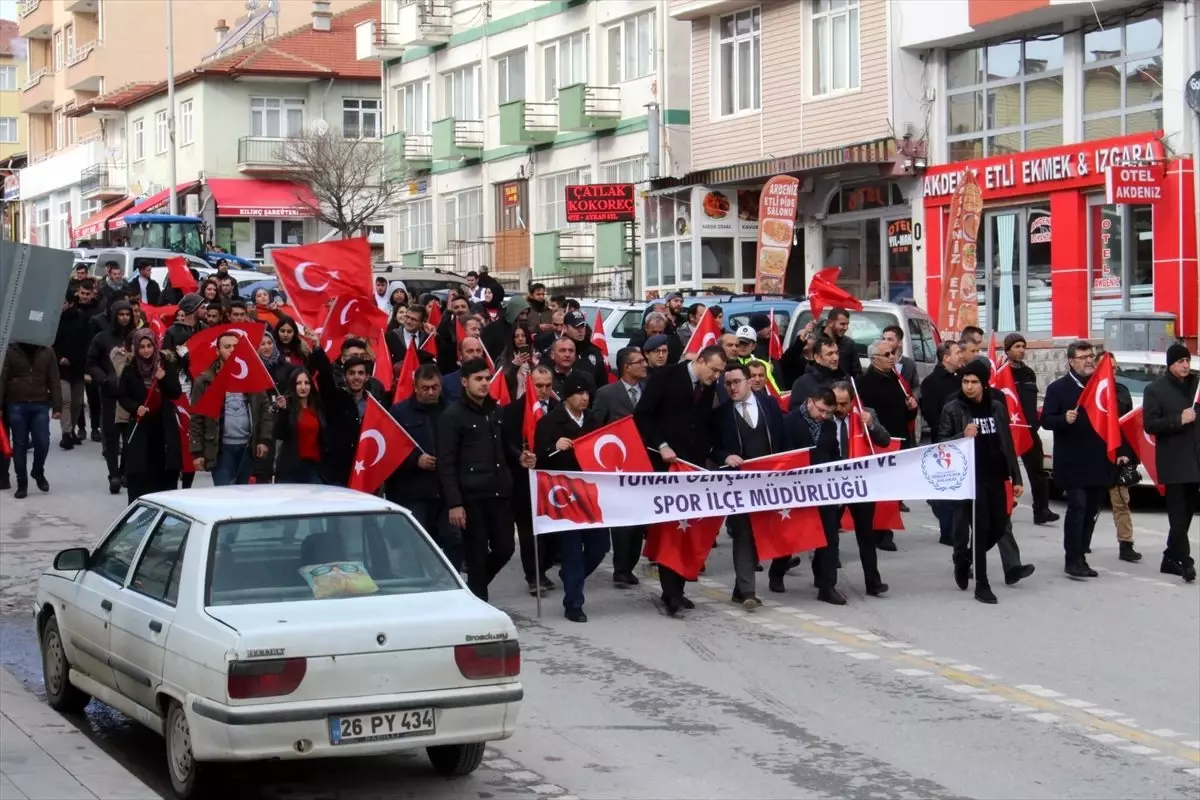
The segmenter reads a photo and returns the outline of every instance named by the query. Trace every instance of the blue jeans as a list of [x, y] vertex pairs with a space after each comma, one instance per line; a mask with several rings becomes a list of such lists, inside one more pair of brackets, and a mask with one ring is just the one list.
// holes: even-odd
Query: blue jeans
[[931, 500], [929, 504], [933, 513], [939, 524], [940, 542], [949, 544], [953, 539], [955, 515], [955, 505], [953, 501], [947, 501]]
[[277, 472], [275, 479], [275, 483], [321, 485], [323, 482], [320, 477], [318, 464], [308, 461], [298, 461], [296, 466], [289, 471]]
[[27, 453], [32, 442], [33, 455], [32, 474], [35, 479], [44, 475], [44, 468], [50, 445], [50, 404], [44, 403], [8, 402], [5, 408], [5, 421], [11, 431], [14, 470], [18, 489], [28, 486]]
[[560, 575], [563, 586], [563, 605], [566, 610], [582, 609], [584, 601], [584, 585], [586, 580], [603, 561], [609, 549], [609, 532], [606, 528], [580, 531], [569, 531], [557, 534], [562, 549]]
[[222, 442], [218, 450], [217, 462], [212, 471], [213, 486], [241, 485], [248, 484], [251, 471], [252, 462], [249, 444], [233, 445]]
[[448, 523], [448, 512], [440, 498], [423, 500], [405, 500], [398, 502], [408, 509], [440, 548], [455, 568], [461, 570], [464, 562], [462, 532]]

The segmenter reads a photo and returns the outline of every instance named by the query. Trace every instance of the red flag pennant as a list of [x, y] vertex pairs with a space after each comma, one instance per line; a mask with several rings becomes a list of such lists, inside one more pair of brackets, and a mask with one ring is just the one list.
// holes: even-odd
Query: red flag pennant
[[489, 396], [497, 402], [499, 406], [504, 407], [511, 403], [511, 396], [506, 378], [502, 372], [495, 372], [490, 382], [489, 389]]
[[[759, 559], [766, 560], [825, 547], [826, 541], [820, 516], [816, 507], [803, 507], [751, 513], [749, 517]], [[744, 461], [741, 469], [751, 471], [776, 471], [800, 468], [810, 465], [809, 451], [805, 448]]]
[[770, 334], [768, 352], [768, 359], [772, 361], [777, 361], [782, 359], [784, 354], [783, 346], [778, 324], [773, 307], [770, 310]]
[[415, 388], [415, 373], [419, 365], [419, 360], [416, 347], [408, 347], [400, 367], [395, 386], [393, 397], [393, 404], [402, 402], [413, 395]]
[[191, 413], [186, 395], [181, 394], [177, 399], [171, 402], [171, 407], [175, 416], [180, 443], [181, 463], [181, 473], [194, 473], [195, 469], [191, 453], [190, 442], [190, 427]]
[[378, 329], [373, 333], [370, 343], [374, 352], [373, 376], [379, 381], [385, 391], [392, 391], [395, 377], [394, 368], [384, 330]]
[[252, 349], [256, 350], [266, 330], [265, 324], [260, 322], [248, 321], [236, 323], [228, 323], [197, 331], [190, 337], [185, 345], [189, 356], [189, 371], [192, 378], [196, 378], [211, 366], [218, 356], [218, 339], [228, 333], [233, 333], [250, 343]]
[[1019, 457], [1023, 455], [1033, 447], [1033, 433], [1030, 421], [1025, 419], [1023, 410], [1019, 400], [1010, 364], [1006, 362], [1003, 366], [994, 370], [990, 384], [991, 387], [1001, 392], [1004, 397], [1009, 416], [1010, 427], [1015, 453]]
[[468, 337], [461, 317], [456, 317], [454, 321], [455, 325], [455, 339], [456, 343], [460, 343]]
[[609, 351], [601, 311], [597, 309], [595, 320], [593, 325], [592, 344], [597, 347], [603, 357], [607, 360], [609, 356]]
[[181, 256], [175, 256], [166, 259], [166, 265], [170, 286], [180, 290], [185, 294], [199, 292], [198, 282], [187, 267], [185, 259]]
[[818, 319], [825, 308], [843, 308], [848, 310], [861, 311], [863, 307], [862, 302], [844, 289], [836, 284], [841, 271], [841, 267], [826, 267], [815, 274], [810, 284], [808, 294], [812, 314], [814, 320]]
[[388, 322], [387, 315], [372, 301], [346, 295], [338, 295], [330, 308], [321, 335], [325, 351], [331, 360], [336, 358], [345, 339], [355, 337], [370, 341], [380, 332], [385, 330]]
[[224, 408], [225, 395], [229, 393], [240, 393], [247, 394], [267, 391], [276, 388], [273, 379], [255, 350], [245, 338], [239, 338], [234, 349], [227, 360], [219, 368], [214, 379], [205, 392], [190, 409], [192, 413], [218, 420]]
[[1147, 474], [1159, 493], [1165, 495], [1165, 487], [1158, 482], [1156, 448], [1156, 437], [1145, 432], [1143, 421], [1143, 409], [1139, 407], [1123, 416], [1119, 419], [1121, 431], [1145, 469]]
[[1104, 440], [1109, 460], [1115, 462], [1121, 442], [1121, 435], [1117, 401], [1115, 374], [1111, 354], [1105, 353], [1100, 359], [1078, 401], [1077, 409], [1086, 413], [1096, 433]]
[[371, 394], [367, 393], [367, 406], [363, 417], [348, 488], [367, 493], [374, 493], [383, 482], [415, 451], [420, 449], [413, 439]]
[[0, 456], [7, 458], [13, 456], [13, 451], [6, 424], [0, 422]]
[[428, 323], [436, 330], [441, 322], [443, 315], [440, 302], [436, 300], [432, 300], [428, 309]]
[[654, 472], [653, 468], [633, 418], [629, 416], [609, 424], [574, 440], [573, 451], [582, 470], [590, 472]]
[[432, 357], [436, 359], [438, 352], [436, 335], [431, 335], [427, 336], [424, 342], [422, 342], [419, 349], [425, 352]]
[[684, 355], [696, 355], [706, 347], [717, 344], [722, 332], [710, 309], [706, 309], [688, 341], [684, 351]]
[[[724, 522], [725, 517], [707, 517], [698, 519], [663, 522], [648, 526], [643, 555], [649, 560], [672, 570], [687, 580], [696, 580], [708, 556]], [[670, 466], [669, 471], [677, 473], [703, 471], [700, 467], [683, 461], [678, 461]]]
[[536, 474], [537, 499], [536, 514], [554, 520], [566, 520], [582, 524], [603, 523], [603, 513], [599, 503], [599, 495], [597, 487], [584, 479], [568, 475], [553, 475], [539, 470]]
[[522, 436], [527, 449], [532, 451], [534, 447], [536, 425], [544, 415], [544, 410], [537, 398], [537, 391], [533, 381], [532, 372], [528, 372], [526, 376], [524, 397], [525, 405], [522, 429]]
[[369, 301], [373, 294], [372, 264], [369, 244], [365, 238], [360, 237], [276, 250], [273, 255], [276, 266], [276, 274], [299, 318], [308, 327], [314, 327], [319, 323], [329, 297], [339, 294], [362, 298]]
[[991, 367], [993, 374], [998, 370], [1000, 363], [997, 351], [996, 332], [992, 331], [990, 336], [987, 357]]

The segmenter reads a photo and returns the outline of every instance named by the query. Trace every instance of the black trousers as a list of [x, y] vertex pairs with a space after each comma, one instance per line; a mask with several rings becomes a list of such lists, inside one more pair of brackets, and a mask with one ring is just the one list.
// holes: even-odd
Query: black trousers
[[[836, 587], [839, 556], [839, 526], [842, 506], [819, 506], [818, 511], [826, 539], [826, 546], [815, 550], [813, 554], [812, 565], [815, 585], [819, 589], [832, 589]], [[872, 546], [874, 543], [874, 535], [872, 531]]]
[[[516, 527], [522, 567], [526, 584], [538, 583], [545, 577], [545, 573], [552, 564], [556, 539], [555, 535], [535, 536], [533, 532], [532, 511], [529, 495], [518, 488], [511, 503], [513, 518]], [[522, 487], [528, 483], [514, 476], [514, 487]]]
[[976, 484], [976, 500], [964, 502], [959, 508], [961, 524], [957, 525], [954, 558], [955, 563], [970, 562], [973, 554], [976, 588], [990, 585], [987, 573], [986, 553], [1003, 539], [1011, 536], [1004, 483], [991, 480], [985, 484]]
[[101, 401], [100, 422], [100, 428], [102, 432], [102, 445], [110, 479], [121, 477], [122, 472], [121, 466], [122, 440], [121, 427], [117, 423], [115, 419], [117, 404], [115, 397], [103, 396]]
[[1190, 545], [1188, 539], [1188, 531], [1200, 507], [1200, 484], [1196, 483], [1166, 485], [1166, 503], [1169, 527], [1167, 543], [1163, 559], [1175, 561], [1185, 566], [1192, 566], [1194, 562], [1190, 554]]
[[1083, 561], [1089, 548], [1097, 517], [1104, 499], [1108, 496], [1108, 487], [1078, 487], [1067, 489], [1066, 494], [1067, 504], [1064, 522], [1063, 535], [1065, 562], [1067, 566]]
[[407, 507], [421, 525], [430, 535], [456, 569], [461, 570], [464, 562], [462, 532], [448, 524], [448, 511], [439, 497], [422, 499], [403, 499], [396, 502]]
[[686, 580], [680, 575], [674, 571], [660, 564], [659, 563], [658, 569], [663, 602], [672, 601], [678, 602], [683, 597], [686, 584]]
[[[871, 587], [882, 583], [878, 569], [877, 532], [873, 530], [873, 521], [875, 509], [875, 503], [856, 503], [840, 507], [837, 512], [839, 527], [843, 508], [849, 509], [853, 526], [866, 586]], [[887, 531], [888, 536], [893, 532]]]
[[1049, 483], [1048, 476], [1044, 468], [1044, 453], [1041, 441], [1036, 431], [1032, 433], [1033, 445], [1021, 458], [1028, 477], [1028, 486], [1032, 499], [1035, 518], [1041, 517], [1050, 511], [1049, 506]]
[[645, 526], [630, 526], [611, 529], [612, 556], [614, 574], [619, 575], [632, 573], [640, 558], [644, 543], [645, 531]]
[[179, 472], [163, 470], [151, 473], [129, 473], [125, 475], [128, 502], [132, 503], [144, 495], [161, 491], [168, 491], [176, 489], [178, 484]]
[[[98, 386], [92, 383], [85, 383], [86, 408], [86, 412], [90, 418], [90, 423], [93, 430], [101, 429], [101, 416], [102, 406], [101, 395]], [[81, 407], [80, 415], [77, 423], [77, 427], [84, 427], [85, 424], [84, 411]]]
[[513, 512], [510, 498], [489, 498], [480, 500], [468, 500], [463, 503], [466, 516], [466, 526], [462, 533], [468, 587], [479, 599], [488, 600], [488, 586], [492, 580], [508, 562], [514, 553]]

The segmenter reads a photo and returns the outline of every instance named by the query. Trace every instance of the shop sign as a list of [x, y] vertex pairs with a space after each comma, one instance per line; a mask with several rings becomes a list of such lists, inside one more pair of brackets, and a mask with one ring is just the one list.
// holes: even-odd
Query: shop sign
[[953, 196], [950, 208], [943, 264], [944, 269], [937, 318], [944, 338], [956, 338], [966, 327], [978, 325], [977, 267], [978, 263], [977, 240], [983, 204], [980, 187], [974, 172], [967, 174], [960, 188]]
[[740, 230], [740, 225], [736, 191], [728, 190], [711, 190], [706, 187], [695, 187], [692, 192], [693, 226], [696, 234], [702, 237], [736, 237]]
[[737, 191], [738, 226], [740, 234], [747, 236], [755, 237], [759, 235], [760, 213], [760, 202], [765, 189], [765, 185], [763, 190], [755, 189]]
[[514, 182], [503, 184], [502, 189], [503, 206], [507, 208], [513, 207], [520, 204], [520, 185]]
[[962, 181], [967, 169], [975, 173], [984, 201], [1101, 185], [1110, 167], [1141, 164], [1163, 160], [1165, 151], [1157, 133], [1078, 143], [1017, 154], [931, 167], [922, 181], [926, 203], [948, 203]]
[[612, 183], [608, 184], [571, 185], [566, 186], [566, 222], [571, 223], [592, 223], [633, 222], [636, 218], [636, 200], [634, 184], [628, 183], [619, 184]]
[[284, 218], [294, 218], [311, 216], [311, 212], [307, 209], [295, 207], [232, 207], [224, 210], [221, 216], [226, 217]]
[[1160, 163], [1134, 166], [1110, 166], [1106, 172], [1106, 201], [1111, 204], [1155, 204], [1163, 200], [1163, 182], [1166, 171]]
[[913, 227], [910, 219], [898, 219], [890, 222], [887, 229], [888, 245], [890, 251], [897, 254], [910, 253], [913, 243]]
[[18, 172], [13, 172], [5, 177], [3, 195], [3, 200], [9, 202], [18, 200], [20, 196], [20, 178]]
[[755, 293], [782, 294], [792, 242], [798, 204], [799, 179], [786, 175], [772, 177], [764, 186], [755, 210], [761, 211], [756, 266]]

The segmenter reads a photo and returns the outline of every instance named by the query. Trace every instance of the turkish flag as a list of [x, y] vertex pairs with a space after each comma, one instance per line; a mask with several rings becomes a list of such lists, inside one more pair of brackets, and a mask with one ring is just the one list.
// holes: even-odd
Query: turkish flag
[[419, 447], [411, 437], [371, 394], [367, 393], [367, 406], [361, 423], [360, 434], [356, 448], [353, 468], [347, 488], [371, 494]]
[[815, 274], [810, 284], [808, 294], [813, 320], [818, 319], [825, 308], [843, 308], [849, 310], [861, 311], [863, 306], [861, 301], [836, 284], [841, 271], [841, 267], [826, 267]]
[[1117, 458], [1117, 451], [1121, 444], [1121, 433], [1117, 402], [1115, 374], [1111, 354], [1105, 353], [1101, 358], [1078, 401], [1077, 409], [1087, 414], [1094, 430], [1105, 442], [1109, 460], [1115, 462]]
[[360, 237], [276, 250], [273, 255], [276, 266], [276, 274], [299, 318], [308, 327], [315, 327], [318, 323], [331, 295], [345, 295], [371, 300], [373, 293], [372, 266], [369, 244], [365, 238]]
[[[825, 547], [826, 541], [817, 507], [802, 507], [750, 513], [749, 517], [759, 560], [767, 560]], [[741, 468], [750, 471], [777, 471], [801, 468], [810, 465], [809, 451], [805, 448], [744, 461]]]
[[995, 373], [998, 369], [1000, 364], [997, 352], [996, 333], [992, 330], [990, 337], [987, 356], [992, 372]]
[[706, 309], [691, 336], [685, 348], [684, 355], [696, 355], [707, 346], [718, 344], [722, 331], [710, 309]]
[[338, 295], [331, 306], [321, 333], [321, 338], [324, 343], [323, 348], [331, 359], [335, 359], [345, 339], [355, 337], [370, 341], [380, 332], [386, 329], [389, 317], [372, 301], [347, 295]]
[[511, 403], [511, 396], [506, 378], [502, 372], [496, 372], [491, 379], [489, 386], [489, 396], [497, 402], [499, 406], [504, 407]]
[[774, 309], [770, 308], [770, 332], [768, 354], [768, 359], [772, 361], [776, 361], [783, 358], [784, 352], [778, 324], [774, 313]]
[[455, 325], [455, 339], [456, 343], [460, 343], [468, 337], [461, 317], [456, 317], [454, 321]]
[[1023, 455], [1033, 447], [1033, 432], [1028, 420], [1024, 419], [1024, 413], [1019, 400], [1010, 364], [1006, 362], [1003, 366], [993, 371], [990, 386], [1003, 394], [1009, 415], [1009, 419], [1015, 454], [1019, 457]]
[[[673, 571], [686, 580], [693, 581], [697, 579], [724, 522], [725, 517], [706, 517], [697, 519], [662, 522], [648, 525], [643, 554], [649, 560]], [[683, 461], [678, 461], [669, 466], [669, 472], [680, 473], [703, 471], [700, 467]]]
[[0, 422], [0, 456], [7, 458], [11, 457], [13, 453], [11, 442], [8, 435], [7, 424]]
[[385, 391], [392, 391], [395, 377], [394, 367], [384, 331], [378, 328], [372, 335], [370, 342], [375, 355], [373, 370], [373, 375], [380, 383]]
[[185, 260], [182, 256], [175, 256], [166, 259], [166, 265], [170, 286], [180, 290], [185, 294], [199, 292], [198, 282], [187, 267]]
[[191, 413], [186, 395], [181, 394], [176, 400], [171, 402], [177, 425], [180, 444], [181, 460], [181, 472], [186, 473], [194, 473], [195, 469], [190, 448], [190, 427]]
[[766, 391], [776, 400], [782, 413], [789, 413], [791, 400], [791, 391], [780, 394], [777, 388], [769, 379], [765, 384]]
[[[654, 472], [653, 468], [633, 418], [629, 416], [607, 425], [574, 440], [573, 451], [582, 470], [590, 472]], [[619, 458], [613, 455], [613, 451], [619, 452]]]
[[435, 359], [437, 358], [438, 354], [437, 339], [436, 335], [431, 334], [426, 337], [425, 341], [421, 343], [419, 349], [423, 351]]
[[538, 470], [536, 477], [537, 502], [536, 507], [536, 514], [553, 520], [566, 520], [582, 524], [603, 523], [603, 514], [600, 507], [598, 490], [595, 485], [585, 480], [567, 475], [552, 475]]
[[608, 359], [609, 355], [606, 334], [601, 313], [598, 308], [593, 326], [592, 344], [598, 348], [604, 358]]
[[415, 372], [419, 365], [419, 359], [417, 353], [418, 348], [408, 347], [400, 367], [393, 396], [393, 403], [400, 403], [412, 396], [415, 388]]
[[1160, 494], [1165, 495], [1165, 487], [1158, 482], [1156, 455], [1156, 437], [1145, 432], [1143, 422], [1143, 409], [1138, 407], [1120, 418], [1120, 429], [1144, 467], [1148, 476], [1155, 485]]
[[218, 339], [228, 333], [233, 333], [250, 343], [252, 350], [256, 350], [266, 331], [266, 325], [261, 322], [248, 321], [236, 323], [227, 323], [199, 330], [190, 337], [185, 345], [189, 356], [189, 371], [192, 378], [196, 378], [211, 366], [218, 356]]
[[[894, 438], [886, 446], [877, 446], [871, 441], [863, 423], [860, 413], [857, 409], [850, 415], [848, 426], [851, 437], [850, 454], [852, 458], [872, 455], [881, 452], [895, 452], [900, 450], [901, 440]], [[899, 501], [876, 501], [872, 525], [874, 530], [904, 530], [904, 524], [900, 512]], [[840, 526], [841, 530], [853, 530], [853, 522], [848, 508], [843, 510]]]
[[240, 338], [229, 358], [219, 368], [214, 379], [205, 392], [190, 409], [193, 414], [218, 419], [224, 408], [225, 395], [229, 393], [249, 394], [276, 389], [273, 379], [255, 350], [245, 338]]
[[545, 413], [537, 398], [537, 393], [533, 381], [532, 372], [528, 372], [526, 377], [524, 397], [525, 405], [522, 428], [522, 435], [527, 449], [532, 451], [534, 446], [536, 426]]
[[160, 347], [162, 343], [167, 327], [162, 320], [154, 316], [149, 316], [147, 320], [147, 327], [155, 334], [155, 340]]
[[427, 321], [435, 329], [440, 325], [443, 315], [440, 303], [440, 301], [434, 300], [428, 310]]

